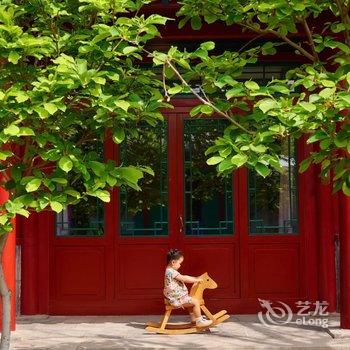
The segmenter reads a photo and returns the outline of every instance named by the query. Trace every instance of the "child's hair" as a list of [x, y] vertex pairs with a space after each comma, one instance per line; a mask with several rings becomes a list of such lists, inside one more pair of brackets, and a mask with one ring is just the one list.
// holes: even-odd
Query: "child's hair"
[[168, 264], [173, 260], [177, 260], [181, 257], [183, 257], [183, 255], [182, 251], [181, 251], [177, 249], [170, 249], [167, 254], [167, 264]]

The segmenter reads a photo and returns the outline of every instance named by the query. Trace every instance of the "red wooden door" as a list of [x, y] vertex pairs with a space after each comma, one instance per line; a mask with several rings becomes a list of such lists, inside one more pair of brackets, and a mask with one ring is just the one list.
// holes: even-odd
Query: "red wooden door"
[[[127, 220], [121, 211], [130, 211], [126, 206], [126, 197], [120, 195], [120, 190], [116, 190], [114, 203], [117, 213], [114, 218], [117, 231], [115, 235], [114, 256], [115, 267], [114, 282], [114, 299], [112, 309], [122, 313], [147, 313], [162, 312], [163, 308], [162, 301], [162, 294], [164, 271], [166, 260], [166, 254], [170, 247], [175, 247], [177, 239], [177, 205], [176, 198], [177, 194], [176, 179], [177, 156], [176, 151], [176, 120], [169, 115], [162, 126], [164, 131], [158, 143], [151, 140], [142, 141], [142, 136], [139, 144], [132, 143], [123, 147], [131, 149], [135, 147], [135, 152], [139, 152], [141, 157], [145, 160], [145, 164], [151, 166], [155, 172], [155, 178], [156, 186], [148, 187], [146, 183], [141, 183], [142, 191], [137, 202], [144, 201], [150, 203], [158, 201], [154, 192], [160, 196], [162, 205], [166, 207], [164, 211], [157, 205], [143, 213], [132, 215], [134, 228], [129, 229], [126, 225], [126, 233], [123, 228]], [[123, 163], [123, 149], [116, 150], [118, 161]], [[148, 129], [153, 134], [152, 128], [144, 127], [145, 133], [144, 139], [148, 139], [146, 135]], [[151, 221], [153, 215], [153, 226], [146, 222]], [[157, 207], [158, 215], [154, 213], [154, 207]], [[142, 224], [136, 222], [138, 216]], [[162, 178], [157, 178], [161, 172]], [[133, 164], [140, 163], [133, 160]], [[140, 127], [140, 135], [143, 132]], [[154, 231], [155, 225], [158, 231]]]
[[177, 245], [184, 251], [185, 257], [183, 265], [183, 273], [196, 276], [206, 272], [218, 283], [218, 288], [214, 291], [206, 291], [206, 299], [210, 306], [220, 307], [224, 308], [240, 297], [240, 245], [241, 233], [239, 229], [240, 212], [241, 208], [238, 200], [240, 172], [236, 172], [225, 179], [217, 177], [215, 167], [206, 165], [204, 153], [206, 149], [212, 145], [217, 137], [222, 135], [224, 129], [228, 124], [225, 120], [213, 118], [201, 120], [190, 118], [187, 110], [177, 114], [177, 152], [179, 160], [177, 170], [177, 203], [177, 228], [178, 236]]

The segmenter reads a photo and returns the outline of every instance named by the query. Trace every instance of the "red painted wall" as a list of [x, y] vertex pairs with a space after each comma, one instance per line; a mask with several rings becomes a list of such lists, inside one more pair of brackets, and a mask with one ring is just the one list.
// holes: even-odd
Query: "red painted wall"
[[[14, 222], [14, 229], [9, 235], [4, 249], [3, 258], [2, 262], [6, 280], [8, 286], [11, 292], [11, 329], [15, 330], [16, 301], [16, 282], [15, 278], [16, 272], [16, 230], [15, 219]], [[0, 188], [0, 204], [6, 201], [8, 197], [7, 192], [2, 188]], [[0, 328], [2, 321], [2, 301], [0, 297], [1, 304], [0, 305], [0, 315], [1, 313]]]

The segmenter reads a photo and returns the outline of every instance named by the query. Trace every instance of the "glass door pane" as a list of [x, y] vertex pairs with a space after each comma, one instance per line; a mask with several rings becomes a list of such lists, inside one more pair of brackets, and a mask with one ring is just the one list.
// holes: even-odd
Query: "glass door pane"
[[206, 160], [205, 151], [214, 144], [215, 139], [223, 135], [224, 130], [229, 124], [228, 120], [218, 119], [195, 119], [191, 120], [185, 119], [183, 130], [184, 168], [184, 185], [185, 189], [184, 198], [184, 208], [185, 216], [184, 223], [186, 235], [224, 235], [233, 233], [233, 195], [232, 176], [224, 177], [218, 176], [215, 167], [207, 165]]
[[131, 165], [148, 166], [152, 168], [154, 172], [154, 176], [147, 174], [138, 182], [142, 190], [138, 191], [124, 186], [120, 188], [120, 231], [122, 236], [163, 236], [168, 234], [168, 166], [167, 123], [165, 122], [153, 127], [145, 125], [138, 129], [138, 135], [135, 137], [130, 137], [121, 144], [120, 151], [120, 159], [122, 166]]

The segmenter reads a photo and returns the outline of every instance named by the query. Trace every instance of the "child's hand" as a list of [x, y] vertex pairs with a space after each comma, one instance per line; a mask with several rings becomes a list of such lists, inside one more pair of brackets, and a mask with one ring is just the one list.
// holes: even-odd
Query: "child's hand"
[[203, 279], [199, 277], [196, 278], [196, 283], [203, 282]]

